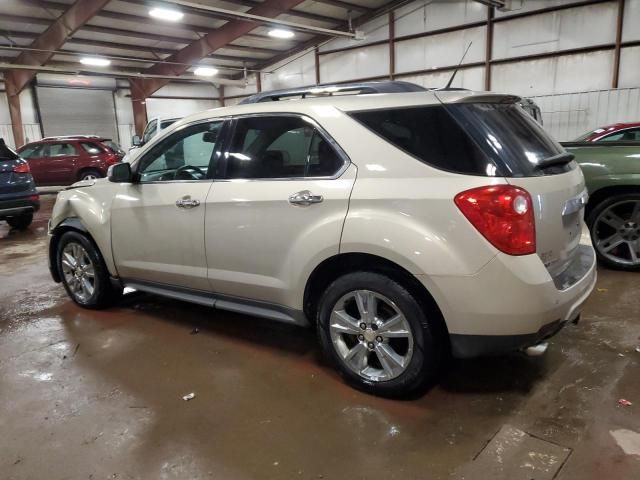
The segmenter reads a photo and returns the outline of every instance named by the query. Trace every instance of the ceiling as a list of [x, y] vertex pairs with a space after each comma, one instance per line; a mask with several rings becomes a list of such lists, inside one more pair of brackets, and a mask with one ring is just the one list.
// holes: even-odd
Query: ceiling
[[[275, 26], [260, 22], [252, 22], [250, 32], [233, 39], [201, 58], [189, 62], [176, 60], [176, 55], [191, 44], [216, 31], [229, 22], [247, 21], [223, 14], [183, 5], [172, 5], [171, 0], [111, 0], [59, 46], [45, 47], [53, 53], [46, 62], [46, 66], [77, 68], [80, 57], [88, 55], [108, 57], [111, 61], [110, 70], [134, 73], [157, 70], [159, 65], [178, 66], [190, 73], [194, 66], [215, 66], [219, 71], [219, 78], [242, 78], [245, 67], [248, 73], [265, 69], [276, 61], [332, 37], [296, 27], [294, 39], [277, 39], [267, 34]], [[0, 4], [0, 62], [15, 63], [21, 53], [25, 52], [41, 34], [74, 4], [77, 0], [2, 0]], [[348, 31], [350, 18], [354, 27], [366, 20], [382, 14], [404, 2], [396, 0], [304, 0], [274, 18], [306, 26]], [[205, 7], [216, 7], [237, 12], [246, 12], [263, 3], [257, 0], [228, 1], [208, 0], [192, 0]], [[179, 22], [162, 21], [150, 17], [147, 12], [155, 6], [173, 6], [185, 14]]]

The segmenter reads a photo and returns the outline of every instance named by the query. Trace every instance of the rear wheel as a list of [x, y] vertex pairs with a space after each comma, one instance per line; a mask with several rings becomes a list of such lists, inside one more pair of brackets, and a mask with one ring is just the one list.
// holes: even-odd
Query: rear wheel
[[395, 397], [420, 392], [433, 380], [438, 369], [440, 349], [436, 348], [434, 335], [429, 316], [418, 301], [400, 284], [385, 275], [369, 272], [356, 272], [340, 277], [329, 286], [320, 302], [317, 325], [320, 341], [325, 354], [349, 384], [366, 392], [384, 396]]
[[122, 289], [115, 288], [110, 281], [109, 275], [100, 252], [88, 238], [78, 232], [72, 231], [63, 234], [58, 244], [57, 255], [57, 266], [65, 289], [73, 301], [86, 308], [95, 309], [105, 308], [116, 303], [122, 293]]
[[99, 171], [94, 169], [89, 169], [91, 170], [85, 170], [81, 172], [79, 176], [79, 180], [91, 180], [101, 178], [102, 176]]
[[13, 217], [6, 218], [7, 223], [13, 228], [20, 230], [25, 230], [32, 223], [33, 217], [33, 213], [28, 213]]
[[640, 270], [640, 193], [631, 194], [615, 195], [598, 204], [589, 215], [588, 222], [591, 232], [592, 240], [601, 264], [613, 269], [633, 271]]

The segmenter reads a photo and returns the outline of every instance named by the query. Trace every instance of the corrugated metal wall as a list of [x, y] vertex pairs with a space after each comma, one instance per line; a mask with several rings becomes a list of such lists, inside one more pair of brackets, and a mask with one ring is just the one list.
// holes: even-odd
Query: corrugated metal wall
[[611, 90], [601, 90], [575, 93], [557, 94], [532, 97], [541, 108], [545, 127], [554, 137], [561, 141], [569, 141], [588, 131], [601, 126], [617, 122], [634, 121], [640, 121], [640, 87]]

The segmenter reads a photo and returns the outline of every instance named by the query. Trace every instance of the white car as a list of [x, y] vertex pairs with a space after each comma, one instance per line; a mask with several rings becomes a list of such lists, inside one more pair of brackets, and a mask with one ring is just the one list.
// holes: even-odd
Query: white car
[[111, 306], [125, 287], [317, 329], [323, 350], [351, 385], [382, 396], [402, 395], [426, 388], [448, 354], [464, 358], [506, 352], [538, 344], [578, 317], [596, 281], [595, 255], [583, 219], [586, 192], [582, 173], [569, 154], [517, 105], [518, 97], [463, 91], [431, 91], [414, 93], [364, 94], [247, 104], [203, 112], [180, 120], [144, 146], [133, 164], [115, 164], [108, 178], [59, 193], [50, 224], [50, 257], [53, 279], [62, 282], [72, 300], [86, 308]]

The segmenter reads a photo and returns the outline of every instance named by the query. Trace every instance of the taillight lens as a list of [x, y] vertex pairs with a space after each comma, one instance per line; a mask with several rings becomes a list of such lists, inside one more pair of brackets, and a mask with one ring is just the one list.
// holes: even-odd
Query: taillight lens
[[30, 169], [28, 163], [26, 162], [22, 162], [17, 164], [13, 167], [13, 172], [18, 173], [30, 173]]
[[532, 202], [530, 194], [524, 189], [507, 185], [496, 185], [476, 188], [462, 192], [456, 196], [454, 200], [457, 206], [474, 227], [494, 246], [501, 251], [510, 255], [524, 255], [536, 253], [535, 221]]

